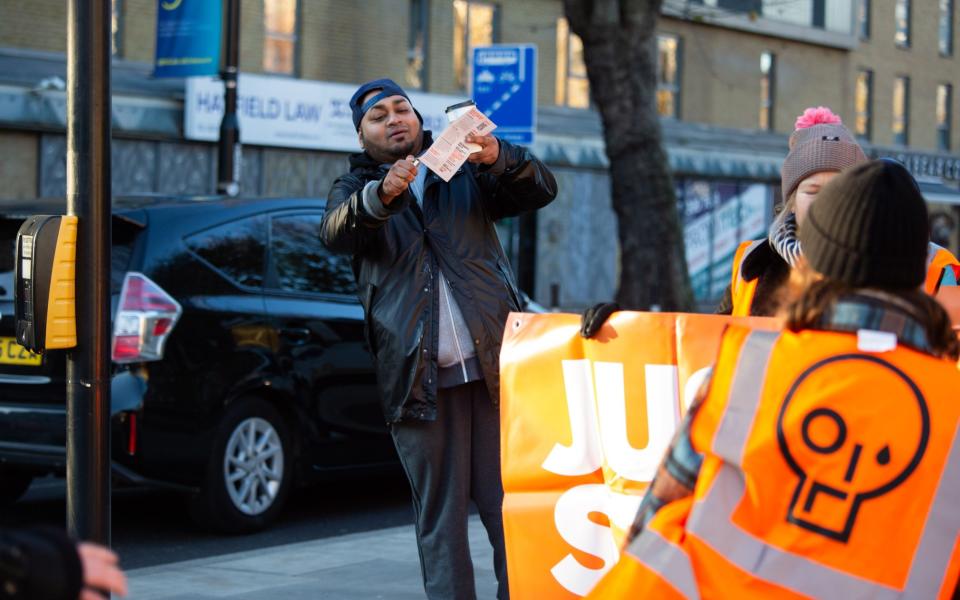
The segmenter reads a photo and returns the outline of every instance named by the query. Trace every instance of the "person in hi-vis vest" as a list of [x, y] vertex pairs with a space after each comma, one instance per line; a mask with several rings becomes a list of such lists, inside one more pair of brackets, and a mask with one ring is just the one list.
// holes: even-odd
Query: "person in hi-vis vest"
[[[732, 263], [731, 280], [715, 312], [736, 316], [774, 316], [785, 301], [791, 270], [802, 257], [802, 246], [797, 236], [797, 229], [824, 185], [845, 170], [869, 161], [853, 135], [842, 123], [841, 119], [827, 107], [807, 108], [795, 121], [795, 130], [789, 138], [789, 151], [781, 168], [781, 187], [783, 206], [771, 225], [766, 238], [742, 242], [735, 250]], [[928, 294], [934, 295], [948, 266], [960, 268], [960, 261], [948, 250], [928, 240], [925, 271], [924, 288]], [[581, 323], [581, 336], [593, 338], [612, 313], [622, 309], [615, 301], [594, 304], [583, 312]]]
[[[840, 118], [825, 107], [807, 109], [797, 120], [789, 142], [789, 152], [782, 166], [781, 190], [784, 206], [772, 224], [765, 239], [742, 242], [735, 251], [731, 273], [731, 282], [716, 312], [738, 316], [769, 316], [775, 314], [783, 299], [784, 284], [803, 253], [796, 232], [822, 187], [841, 172], [868, 160], [855, 138], [842, 123]], [[945, 266], [960, 264], [951, 252], [931, 242], [928, 246], [925, 286], [926, 292], [933, 295]]]
[[785, 331], [759, 332], [732, 325], [724, 334], [713, 373], [689, 411], [641, 505], [620, 560], [591, 593], [589, 598], [838, 598], [843, 599], [948, 598], [955, 593], [960, 565], [960, 372], [956, 366], [960, 345], [943, 308], [921, 289], [925, 278], [928, 239], [926, 206], [905, 168], [895, 162], [875, 161], [851, 169], [824, 187], [799, 230], [805, 256], [790, 281], [802, 291], [784, 307]]

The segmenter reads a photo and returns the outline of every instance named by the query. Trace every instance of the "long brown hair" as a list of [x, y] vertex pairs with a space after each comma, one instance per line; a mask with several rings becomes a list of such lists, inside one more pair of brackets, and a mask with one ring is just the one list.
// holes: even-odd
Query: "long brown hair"
[[931, 351], [937, 357], [955, 361], [960, 360], [960, 341], [952, 326], [950, 318], [943, 306], [921, 289], [888, 289], [856, 288], [837, 280], [823, 278], [803, 262], [793, 272], [784, 292], [786, 297], [781, 315], [788, 330], [795, 331], [816, 328], [821, 318], [839, 299], [859, 293], [870, 293], [879, 295], [885, 300], [911, 316], [924, 328]]

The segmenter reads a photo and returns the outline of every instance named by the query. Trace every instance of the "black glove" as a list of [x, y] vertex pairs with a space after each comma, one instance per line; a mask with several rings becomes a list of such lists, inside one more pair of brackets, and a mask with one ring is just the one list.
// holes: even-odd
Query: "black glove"
[[591, 338], [595, 336], [612, 313], [620, 310], [620, 306], [615, 302], [598, 303], [584, 311], [581, 317], [581, 324], [580, 335], [585, 338]]

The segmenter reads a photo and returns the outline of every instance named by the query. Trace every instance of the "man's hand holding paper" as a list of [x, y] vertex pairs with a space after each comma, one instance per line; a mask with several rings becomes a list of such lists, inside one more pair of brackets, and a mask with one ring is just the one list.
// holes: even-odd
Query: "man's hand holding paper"
[[480, 147], [479, 150], [473, 150], [468, 156], [467, 160], [473, 163], [490, 165], [495, 163], [499, 155], [499, 141], [492, 135], [479, 135], [469, 134], [465, 141], [468, 144], [473, 144]]
[[[496, 161], [499, 154], [499, 142], [490, 134], [497, 126], [482, 113], [474, 107], [451, 123], [449, 126], [419, 158], [420, 162], [424, 164], [445, 181], [449, 181], [457, 171], [468, 159], [475, 163], [490, 164]], [[471, 150], [467, 145], [468, 143], [480, 145], [480, 150], [471, 155]]]

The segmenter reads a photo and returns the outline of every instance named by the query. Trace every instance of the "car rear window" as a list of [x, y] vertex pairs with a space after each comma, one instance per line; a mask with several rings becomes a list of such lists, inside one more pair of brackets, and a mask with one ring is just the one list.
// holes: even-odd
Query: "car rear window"
[[12, 298], [13, 294], [13, 273], [15, 261], [15, 246], [16, 234], [23, 221], [20, 219], [12, 219], [2, 218], [0, 221], [0, 298]]
[[271, 259], [279, 288], [285, 291], [296, 292], [336, 294], [355, 294], [356, 287], [349, 256], [332, 254], [322, 245], [320, 233], [322, 215], [318, 213], [273, 216], [271, 228]]
[[119, 294], [126, 273], [129, 269], [137, 237], [143, 229], [143, 225], [115, 217], [112, 222], [111, 271], [111, 291]]
[[264, 270], [267, 233], [267, 218], [263, 216], [254, 216], [226, 223], [188, 236], [185, 240], [188, 247], [196, 254], [238, 285], [249, 287], [262, 287]]

